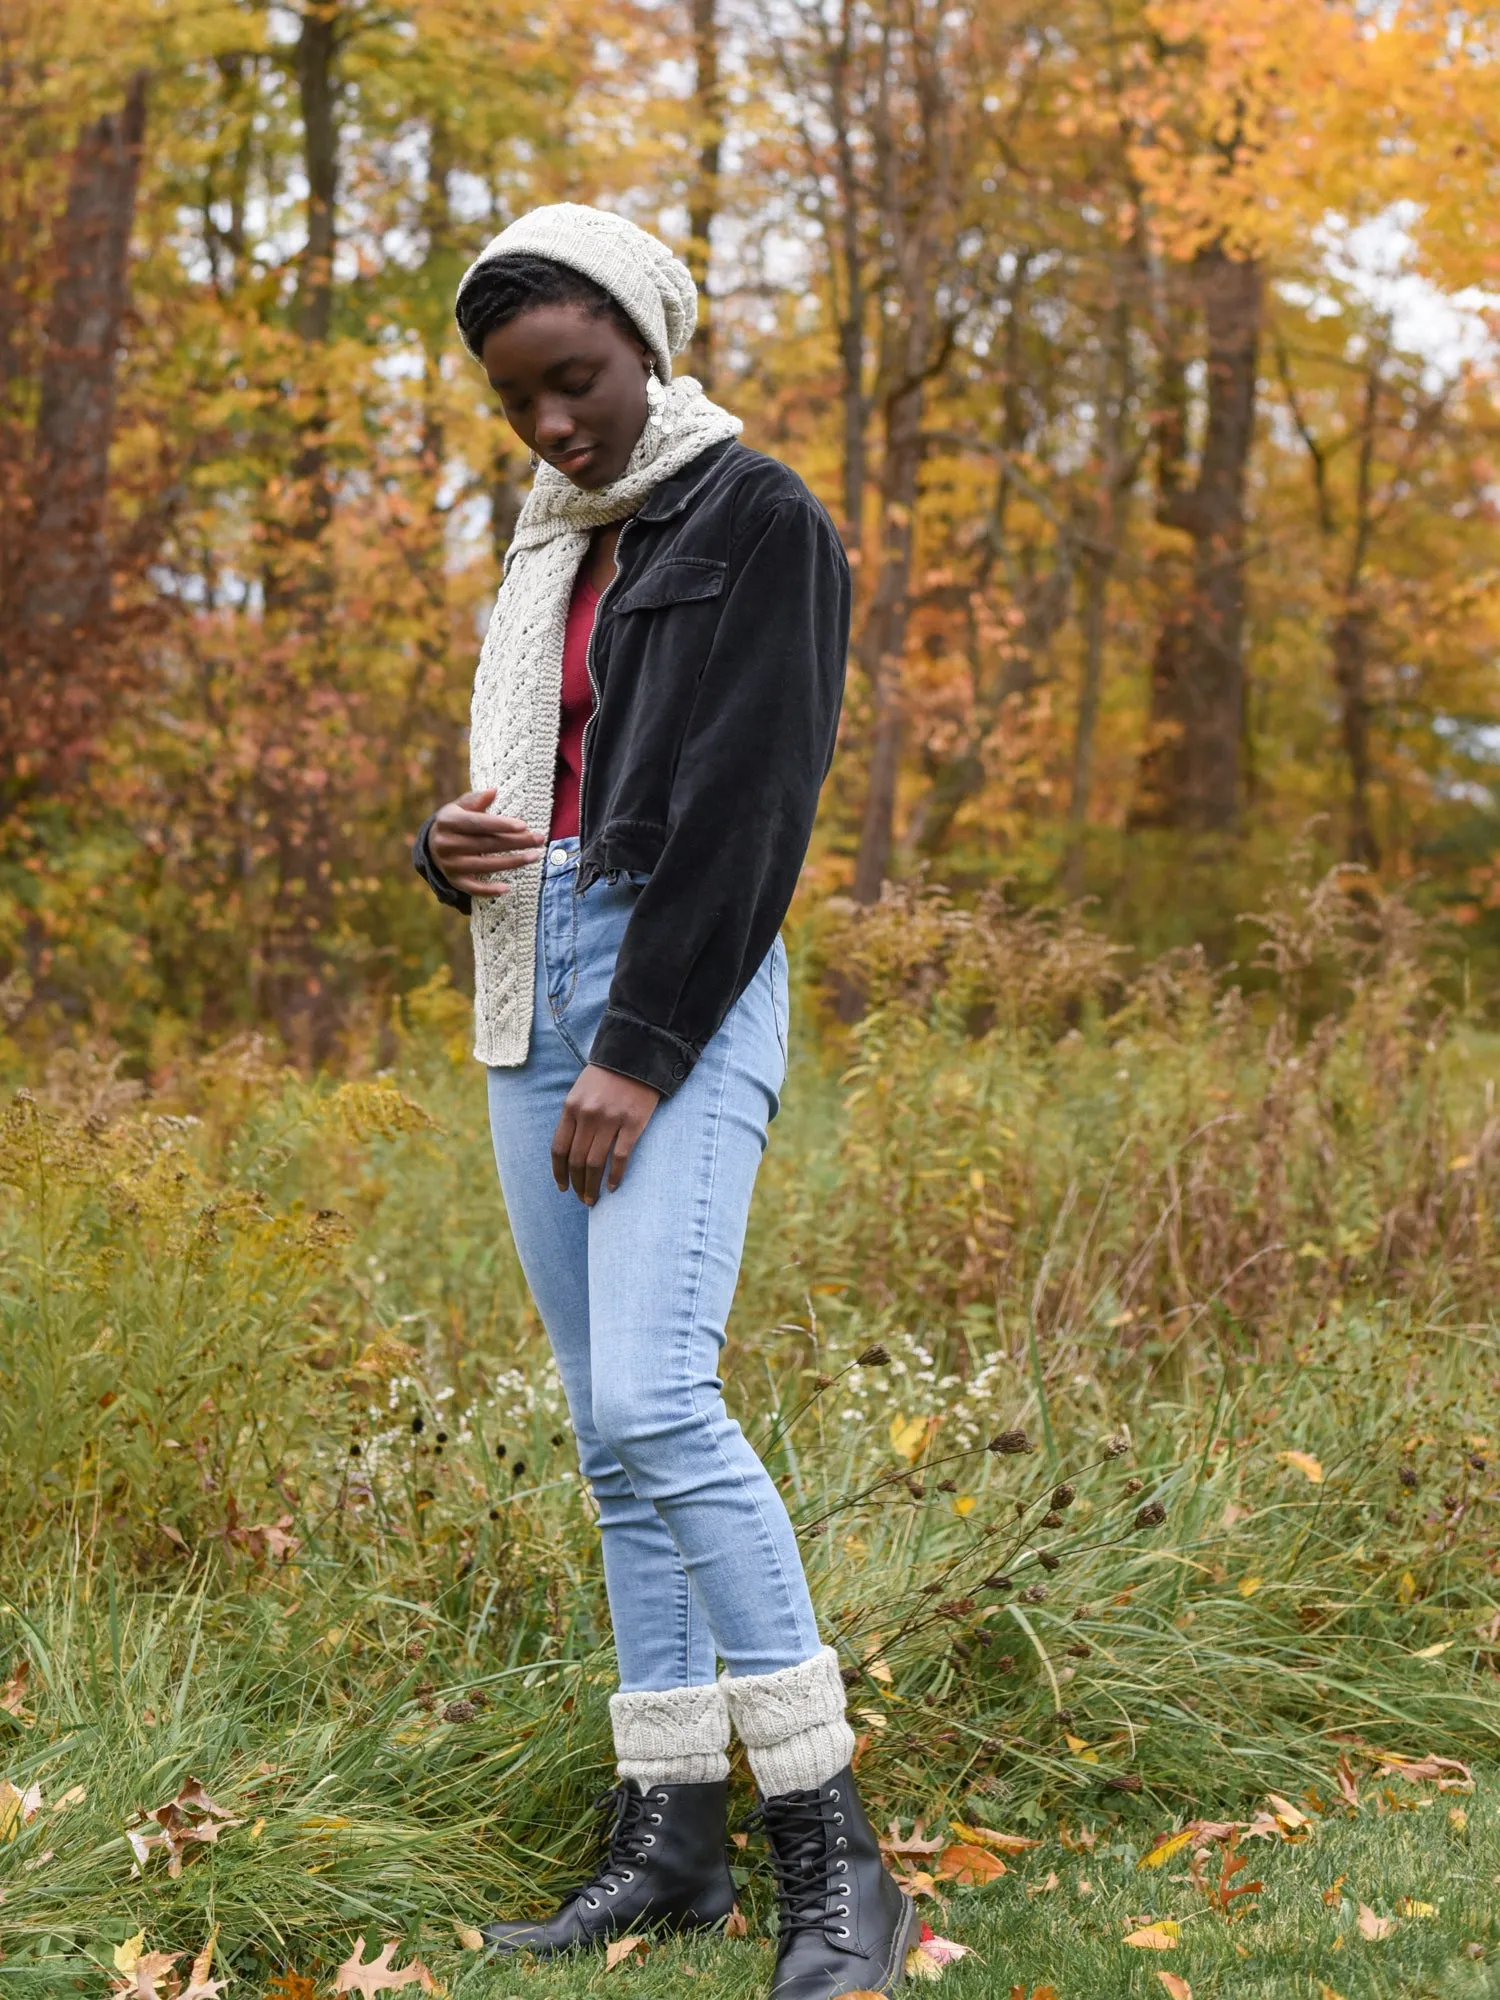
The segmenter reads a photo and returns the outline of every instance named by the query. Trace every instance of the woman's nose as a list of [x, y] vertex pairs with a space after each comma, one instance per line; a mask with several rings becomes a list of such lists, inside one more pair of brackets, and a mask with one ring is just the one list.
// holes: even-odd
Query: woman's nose
[[546, 451], [553, 451], [571, 438], [575, 429], [574, 421], [565, 403], [559, 399], [544, 401], [539, 405], [535, 420], [535, 435], [538, 446]]

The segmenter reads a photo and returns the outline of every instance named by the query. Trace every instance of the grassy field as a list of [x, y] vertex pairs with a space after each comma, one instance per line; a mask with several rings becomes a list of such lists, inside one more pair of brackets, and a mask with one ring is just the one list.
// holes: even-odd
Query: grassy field
[[[1212, 1994], [1476, 1994], [1499, 1990], [1500, 1606], [1493, 1521], [1500, 1439], [1493, 1039], [1455, 1006], [1403, 910], [1311, 884], [1266, 917], [1263, 964], [1231, 987], [1188, 953], [1132, 971], [1077, 922], [917, 898], [866, 917], [831, 907], [801, 937], [801, 1046], [762, 1182], [725, 1369], [732, 1402], [784, 1486], [828, 1631], [850, 1670], [863, 1782], [878, 1819], [1036, 1840], [983, 1887], [957, 1887], [940, 1856], [908, 1855], [933, 1929], [974, 1951], [941, 1975], [951, 1993], [1092, 1994]], [[460, 1001], [437, 983], [336, 1077], [301, 1079], [251, 1040], [134, 1085], [107, 1052], [74, 1051], [37, 1071], [0, 1120], [0, 1775], [0, 1972], [14, 1995], [146, 1990], [115, 1947], [194, 1953], [209, 1936], [236, 1995], [321, 1995], [358, 1935], [420, 1955], [453, 1994], [753, 1993], [766, 1982], [767, 1883], [752, 1841], [741, 1854], [747, 1938], [663, 1947], [616, 1971], [485, 1966], [458, 1936], [499, 1909], [536, 1908], [587, 1856], [591, 1798], [610, 1780], [605, 1703], [613, 1678], [593, 1534], [550, 1364], [501, 1222]], [[1197, 1819], [1245, 1824], [1224, 1877], [1225, 1831], [1141, 1867], [1154, 1842]], [[856, 1030], [821, 1011], [830, 964], [867, 997]], [[1181, 1925], [1167, 1950], [1123, 1942], [1157, 1918]]]

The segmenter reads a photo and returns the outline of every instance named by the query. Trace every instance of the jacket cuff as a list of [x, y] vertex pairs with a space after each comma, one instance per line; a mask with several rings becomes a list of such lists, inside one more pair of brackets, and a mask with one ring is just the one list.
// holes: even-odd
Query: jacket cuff
[[431, 855], [429, 844], [429, 835], [437, 814], [432, 814], [422, 825], [412, 845], [411, 854], [414, 868], [441, 902], [467, 915], [472, 911], [472, 899], [468, 893], [457, 889], [447, 880]]
[[672, 1033], [607, 1006], [594, 1037], [588, 1061], [646, 1084], [665, 1098], [673, 1095], [698, 1061], [698, 1051]]

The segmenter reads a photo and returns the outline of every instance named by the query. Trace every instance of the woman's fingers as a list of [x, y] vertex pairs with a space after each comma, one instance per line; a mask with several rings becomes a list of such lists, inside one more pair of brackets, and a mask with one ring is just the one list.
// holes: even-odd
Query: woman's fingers
[[577, 1120], [566, 1101], [551, 1146], [551, 1163], [554, 1181], [559, 1191], [567, 1193], [570, 1183], [570, 1160]]
[[602, 1122], [592, 1135], [581, 1165], [576, 1160], [578, 1148], [576, 1137], [574, 1148], [575, 1161], [572, 1180], [574, 1191], [586, 1206], [592, 1206], [597, 1200], [605, 1167], [615, 1140], [617, 1128]]

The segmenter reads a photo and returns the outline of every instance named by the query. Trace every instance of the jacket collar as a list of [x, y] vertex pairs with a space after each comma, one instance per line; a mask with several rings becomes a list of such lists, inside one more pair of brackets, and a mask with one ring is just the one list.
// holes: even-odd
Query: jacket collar
[[685, 510], [712, 476], [723, 456], [734, 447], [735, 440], [728, 439], [710, 446], [655, 490], [638, 511], [635, 519], [653, 523], [672, 519]]

